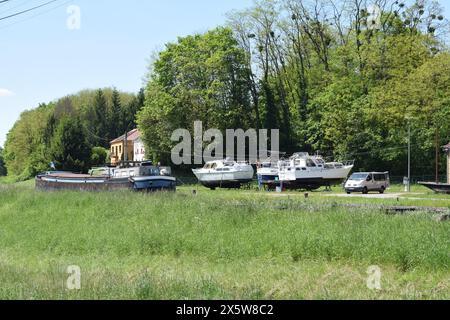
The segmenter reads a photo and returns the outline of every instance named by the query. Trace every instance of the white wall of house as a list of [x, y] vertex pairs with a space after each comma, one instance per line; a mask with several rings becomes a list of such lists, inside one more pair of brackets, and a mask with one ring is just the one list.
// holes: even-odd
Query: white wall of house
[[139, 138], [134, 141], [134, 161], [144, 161], [145, 159], [145, 146], [141, 138]]

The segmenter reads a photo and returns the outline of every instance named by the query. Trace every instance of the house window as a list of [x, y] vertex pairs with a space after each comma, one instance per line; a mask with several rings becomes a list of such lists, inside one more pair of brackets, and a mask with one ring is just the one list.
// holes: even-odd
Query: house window
[[122, 146], [119, 146], [119, 153], [122, 153]]

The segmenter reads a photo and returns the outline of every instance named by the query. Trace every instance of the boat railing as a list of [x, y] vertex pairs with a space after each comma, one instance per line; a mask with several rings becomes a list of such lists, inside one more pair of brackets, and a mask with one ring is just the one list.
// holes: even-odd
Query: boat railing
[[344, 160], [346, 161], [342, 161], [342, 164], [347, 167], [348, 166], [354, 166], [355, 162], [355, 160]]
[[294, 153], [290, 158], [291, 160], [298, 159], [303, 159], [310, 158], [310, 157], [309, 153], [305, 152], [296, 152], [298, 153]]

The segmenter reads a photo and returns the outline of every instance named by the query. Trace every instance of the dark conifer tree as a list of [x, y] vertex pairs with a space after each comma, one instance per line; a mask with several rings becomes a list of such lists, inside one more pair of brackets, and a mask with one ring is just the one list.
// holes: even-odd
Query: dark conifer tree
[[111, 138], [109, 133], [108, 116], [108, 110], [107, 103], [106, 99], [102, 90], [98, 90], [94, 100], [94, 105], [95, 121], [96, 125], [93, 129], [97, 137], [99, 145], [105, 147], [110, 147], [108, 142]]
[[86, 172], [89, 168], [90, 163], [89, 162], [91, 150], [86, 138], [85, 130], [78, 117], [73, 118], [65, 117], [60, 122], [55, 132], [51, 146], [51, 153], [52, 159], [55, 163], [58, 170], [78, 172]]

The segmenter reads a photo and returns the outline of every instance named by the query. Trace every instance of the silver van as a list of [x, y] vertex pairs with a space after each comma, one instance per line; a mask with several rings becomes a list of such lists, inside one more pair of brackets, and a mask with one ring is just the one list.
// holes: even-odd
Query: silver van
[[372, 191], [376, 191], [382, 194], [389, 188], [390, 184], [389, 172], [361, 172], [352, 174], [345, 184], [345, 190], [349, 195], [353, 192], [362, 192], [363, 194], [367, 194]]

